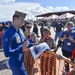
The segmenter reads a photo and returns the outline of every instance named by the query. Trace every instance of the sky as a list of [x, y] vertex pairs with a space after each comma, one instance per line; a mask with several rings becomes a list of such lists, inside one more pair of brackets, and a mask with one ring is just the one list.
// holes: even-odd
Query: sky
[[7, 20], [11, 21], [12, 19], [13, 13], [14, 15], [15, 10], [27, 13], [27, 15], [25, 19], [31, 19], [35, 20], [37, 18], [34, 16], [38, 15], [50, 12], [67, 11], [65, 10], [75, 10], [75, 0], [0, 0], [0, 21], [9, 21]]

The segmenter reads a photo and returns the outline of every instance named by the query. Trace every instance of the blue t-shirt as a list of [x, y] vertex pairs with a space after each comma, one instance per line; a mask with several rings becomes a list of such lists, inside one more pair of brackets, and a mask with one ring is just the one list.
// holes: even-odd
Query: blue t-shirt
[[[75, 47], [75, 43], [71, 42], [69, 39], [65, 39], [64, 41], [63, 39], [63, 44], [62, 49], [69, 52], [72, 52]], [[59, 38], [63, 38], [65, 34], [67, 37], [69, 36], [73, 39], [75, 40], [75, 32], [73, 31], [70, 32], [70, 33], [66, 30], [64, 31], [63, 31], [59, 37]]]

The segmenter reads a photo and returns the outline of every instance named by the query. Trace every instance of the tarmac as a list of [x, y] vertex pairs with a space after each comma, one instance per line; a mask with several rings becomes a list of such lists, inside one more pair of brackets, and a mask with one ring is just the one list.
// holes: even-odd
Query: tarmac
[[4, 54], [3, 50], [1, 48], [0, 51], [0, 75], [12, 75], [12, 73], [10, 69], [9, 70], [6, 64], [8, 60], [9, 59], [5, 57]]

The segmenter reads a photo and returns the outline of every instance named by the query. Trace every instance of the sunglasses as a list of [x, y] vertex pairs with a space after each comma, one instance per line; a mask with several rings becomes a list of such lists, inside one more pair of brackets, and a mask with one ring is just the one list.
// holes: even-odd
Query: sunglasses
[[31, 26], [26, 26], [26, 28], [31, 28]]

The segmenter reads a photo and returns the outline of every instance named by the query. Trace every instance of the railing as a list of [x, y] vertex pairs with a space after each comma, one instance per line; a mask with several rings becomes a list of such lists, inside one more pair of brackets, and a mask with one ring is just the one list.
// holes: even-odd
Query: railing
[[[49, 52], [53, 54], [56, 55], [56, 75], [75, 75], [75, 62], [71, 61], [71, 60], [63, 56], [56, 54], [54, 52]], [[64, 63], [66, 62], [66, 63], [69, 63], [69, 69], [71, 70], [68, 72], [68, 74], [64, 74], [64, 71], [65, 71]], [[64, 62], [64, 61], [66, 61]]]
[[46, 51], [41, 54], [40, 57], [35, 60], [33, 58], [29, 49], [27, 49], [24, 53], [24, 61], [25, 67], [27, 71], [28, 75], [62, 75], [63, 70], [64, 66], [64, 61], [68, 62], [70, 65], [75, 66], [75, 64], [68, 59], [64, 57], [63, 58], [62, 56], [60, 60], [57, 59], [58, 55], [60, 57], [60, 56], [51, 51]]

